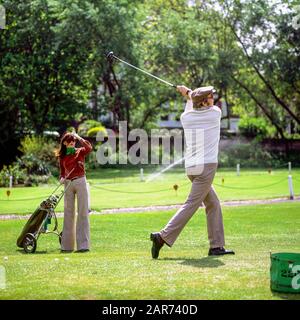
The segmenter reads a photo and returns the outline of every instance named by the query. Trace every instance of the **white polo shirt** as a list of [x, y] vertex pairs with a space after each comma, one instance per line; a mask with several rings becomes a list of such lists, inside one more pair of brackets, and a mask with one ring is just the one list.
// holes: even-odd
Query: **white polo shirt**
[[210, 107], [206, 107], [200, 110], [194, 110], [192, 101], [190, 98], [186, 104], [185, 110], [181, 116], [181, 121], [184, 131], [186, 143], [185, 164], [186, 168], [209, 163], [218, 163], [218, 154], [220, 135], [221, 110], [216, 106]]

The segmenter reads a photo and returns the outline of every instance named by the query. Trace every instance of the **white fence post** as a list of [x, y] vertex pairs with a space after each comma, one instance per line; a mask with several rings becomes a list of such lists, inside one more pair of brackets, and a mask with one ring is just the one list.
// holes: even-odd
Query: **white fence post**
[[292, 176], [290, 174], [288, 177], [288, 181], [290, 196], [290, 200], [293, 200], [294, 198], [294, 193], [292, 180]]
[[240, 176], [240, 164], [237, 164], [237, 176]]
[[13, 185], [13, 176], [10, 176], [9, 187], [11, 189]]
[[140, 181], [143, 182], [144, 180], [143, 168], [141, 168], [140, 171]]
[[6, 289], [6, 271], [4, 266], [0, 265], [0, 289]]
[[292, 167], [291, 162], [288, 162], [288, 164], [289, 176], [291, 173]]

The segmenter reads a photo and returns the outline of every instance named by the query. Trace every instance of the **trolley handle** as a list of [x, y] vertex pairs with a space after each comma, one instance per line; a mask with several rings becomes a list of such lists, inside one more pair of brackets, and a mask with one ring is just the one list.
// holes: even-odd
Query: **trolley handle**
[[[54, 194], [59, 188], [60, 187], [62, 186], [62, 183], [59, 182], [58, 186], [54, 189], [50, 196]], [[74, 166], [74, 167], [68, 174], [65, 178], [65, 180], [68, 178], [75, 169], [76, 166]], [[69, 185], [68, 186], [69, 188]]]

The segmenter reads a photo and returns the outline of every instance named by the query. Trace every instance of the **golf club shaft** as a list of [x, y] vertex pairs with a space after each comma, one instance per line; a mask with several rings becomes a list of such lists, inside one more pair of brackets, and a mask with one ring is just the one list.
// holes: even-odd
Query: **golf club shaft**
[[[51, 194], [52, 195], [58, 190], [56, 189], [60, 189], [58, 188], [63, 184], [59, 182], [57, 186]], [[66, 180], [71, 174], [75, 169], [75, 166], [67, 175], [64, 179]]]
[[176, 85], [175, 85], [160, 78], [150, 73], [135, 66], [119, 58], [114, 55], [113, 56], [114, 58], [123, 63], [131, 67], [148, 75], [149, 76], [150, 76], [166, 84], [175, 88], [176, 88]]

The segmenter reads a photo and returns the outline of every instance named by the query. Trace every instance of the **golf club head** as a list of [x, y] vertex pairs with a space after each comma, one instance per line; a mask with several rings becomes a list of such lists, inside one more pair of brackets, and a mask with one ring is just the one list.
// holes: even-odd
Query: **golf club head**
[[110, 52], [106, 54], [106, 59], [107, 57], [108, 62], [112, 63], [114, 59], [114, 55], [113, 51], [110, 51]]

